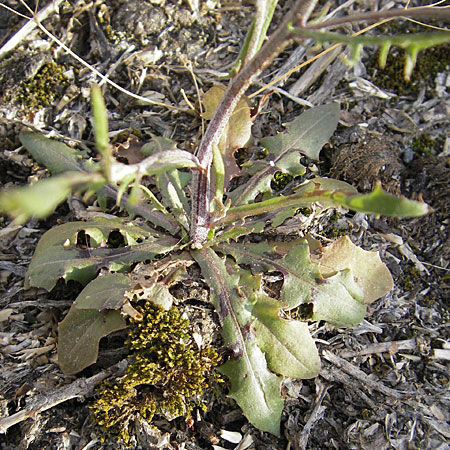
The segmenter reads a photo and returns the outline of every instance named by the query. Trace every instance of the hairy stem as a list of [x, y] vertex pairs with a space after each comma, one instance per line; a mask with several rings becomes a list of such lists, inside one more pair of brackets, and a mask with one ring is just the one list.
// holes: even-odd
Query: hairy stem
[[234, 109], [242, 96], [257, 76], [270, 65], [275, 58], [286, 48], [295, 35], [288, 28], [289, 23], [304, 24], [318, 0], [296, 0], [285, 18], [276, 31], [260, 50], [231, 80], [208, 126], [198, 149], [197, 156], [203, 171], [193, 173], [192, 184], [191, 241], [193, 248], [201, 248], [207, 237], [209, 231], [211, 190], [210, 181], [210, 171], [213, 153], [212, 146], [218, 143], [224, 129]]

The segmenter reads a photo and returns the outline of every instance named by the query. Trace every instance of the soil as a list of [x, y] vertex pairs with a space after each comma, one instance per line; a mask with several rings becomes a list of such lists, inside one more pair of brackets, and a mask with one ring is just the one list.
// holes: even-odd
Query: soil
[[[315, 68], [314, 81], [306, 68], [279, 82], [260, 110], [253, 127], [254, 145], [258, 138], [273, 135], [304, 110], [304, 100], [316, 105], [338, 100], [342, 110], [339, 128], [321, 155], [321, 162], [303, 161], [318, 174], [345, 180], [367, 193], [380, 181], [385, 190], [411, 198], [423, 198], [434, 210], [424, 218], [399, 220], [330, 211], [310, 226], [310, 234], [326, 243], [343, 233], [365, 249], [378, 251], [394, 277], [395, 289], [371, 305], [366, 319], [358, 326], [342, 330], [320, 322], [313, 333], [322, 356], [321, 374], [313, 380], [285, 380], [283, 390], [285, 401], [280, 439], [251, 427], [234, 402], [226, 397], [227, 385], [223, 383], [205, 392], [206, 412], [199, 411], [191, 424], [181, 417], [170, 421], [158, 416], [151, 424], [136, 424], [136, 449], [378, 449], [447, 449], [450, 436], [449, 362], [450, 358], [449, 302], [450, 238], [449, 233], [450, 187], [450, 58], [442, 69], [442, 60], [449, 56], [449, 46], [441, 47], [439, 65], [422, 58], [423, 66], [414, 79], [414, 93], [397, 87], [402, 73], [385, 74], [373, 64], [376, 50], [365, 48], [360, 62], [350, 69], [342, 61], [342, 51]], [[203, 93], [231, 68], [250, 23], [254, 1], [201, 1], [198, 14], [189, 9], [195, 1], [157, 0], [114, 0], [109, 2], [76, 0], [59, 3], [42, 24], [77, 54], [116, 83], [147, 98], [176, 107], [148, 105], [108, 85], [104, 90], [114, 143], [127, 145], [131, 138], [144, 142], [154, 135], [175, 139], [181, 148], [195, 150], [201, 136], [198, 94], [194, 79]], [[123, 347], [124, 331], [103, 339], [98, 362], [76, 376], [65, 376], [58, 367], [56, 355], [57, 326], [82, 288], [76, 283], [59, 283], [52, 292], [24, 288], [24, 275], [40, 236], [54, 225], [77, 219], [85, 209], [76, 196], [45, 220], [32, 220], [20, 227], [5, 217], [0, 221], [0, 449], [115, 449], [124, 447], [92, 421], [88, 407], [99, 379], [117, 375], [127, 354]], [[31, 129], [77, 146], [93, 155], [93, 138], [89, 115], [89, 87], [100, 79], [37, 29], [27, 32], [16, 47], [0, 58], [0, 177], [2, 188], [22, 184], [47, 176], [47, 172], [30, 158], [17, 139], [20, 130]], [[175, 286], [172, 292], [197, 333], [204, 333], [206, 341], [221, 345], [217, 319], [208, 299], [208, 290], [195, 265], [190, 268], [190, 280]], [[292, 45], [250, 89], [251, 93], [319, 50], [311, 46], [304, 52]], [[0, 7], [0, 47], [27, 22]], [[35, 78], [48, 64], [55, 64], [43, 86], [52, 87], [44, 96]], [[350, 2], [348, 13], [383, 6], [389, 2]], [[34, 410], [9, 428], [4, 420], [32, 405]], [[19, 1], [10, 0], [3, 3], [23, 13], [27, 12]], [[240, 432], [241, 439], [233, 444], [223, 431]], [[280, 1], [273, 24], [285, 14], [286, 6]], [[395, 48], [391, 54], [387, 69], [398, 66]], [[294, 228], [282, 225], [278, 234], [292, 234]], [[392, 88], [385, 84], [389, 77], [396, 81]], [[264, 93], [252, 99], [256, 106]]]

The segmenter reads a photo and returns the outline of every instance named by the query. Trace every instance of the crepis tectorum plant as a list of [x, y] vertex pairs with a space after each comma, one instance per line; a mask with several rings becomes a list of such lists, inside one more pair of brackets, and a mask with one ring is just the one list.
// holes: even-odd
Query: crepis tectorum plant
[[[288, 312], [302, 306], [309, 305], [309, 321], [323, 320], [340, 327], [360, 323], [368, 304], [392, 289], [392, 278], [377, 254], [359, 249], [346, 236], [325, 247], [308, 236], [282, 242], [269, 240], [261, 233], [301, 214], [301, 208], [323, 209], [341, 207], [366, 213], [399, 217], [417, 217], [431, 210], [423, 202], [393, 197], [378, 186], [370, 194], [358, 194], [352, 186], [340, 181], [318, 177], [300, 183], [285, 194], [274, 191], [270, 182], [278, 172], [299, 178], [307, 171], [301, 163], [302, 155], [317, 161], [321, 149], [335, 131], [339, 116], [339, 104], [331, 103], [309, 109], [288, 124], [285, 132], [259, 140], [265, 157], [251, 158], [239, 168], [233, 155], [237, 148], [244, 147], [251, 137], [252, 116], [245, 92], [254, 80], [291, 42], [311, 38], [319, 42], [340, 42], [353, 48], [353, 60], [357, 59], [363, 45], [380, 45], [382, 65], [392, 44], [406, 49], [405, 75], [410, 76], [418, 50], [450, 40], [449, 32], [389, 37], [349, 37], [317, 30], [344, 23], [409, 15], [414, 17], [436, 15], [430, 8], [389, 11], [320, 22], [307, 22], [316, 1], [295, 1], [274, 34], [264, 43], [277, 0], [257, 1], [257, 12], [227, 86], [215, 85], [203, 96], [204, 118], [210, 122], [195, 155], [178, 149], [173, 141], [157, 136], [141, 148], [142, 161], [126, 165], [116, 159], [108, 139], [107, 114], [100, 88], [92, 88], [93, 123], [96, 147], [101, 157], [99, 163], [87, 158], [82, 152], [34, 133], [21, 132], [20, 141], [38, 162], [46, 166], [53, 176], [30, 186], [3, 191], [0, 195], [0, 208], [23, 223], [30, 217], [45, 218], [74, 191], [86, 191], [85, 199], [95, 194], [99, 205], [105, 209], [110, 198], [129, 215], [112, 219], [99, 216], [88, 221], [71, 222], [56, 226], [44, 234], [37, 247], [26, 275], [26, 286], [52, 289], [60, 278], [77, 281], [86, 285], [59, 326], [58, 362], [65, 373], [75, 374], [96, 361], [100, 338], [125, 327], [124, 313], [140, 319], [132, 302], [148, 299], [168, 310], [172, 305], [171, 284], [180, 279], [184, 267], [197, 263], [210, 290], [210, 298], [222, 327], [224, 344], [232, 354], [220, 370], [231, 382], [230, 396], [237, 402], [251, 423], [262, 430], [279, 435], [283, 401], [280, 388], [283, 377], [310, 378], [318, 374], [320, 366], [319, 356], [306, 321], [290, 319]], [[282, 283], [276, 294], [266, 288], [266, 274], [276, 275]], [[121, 234], [123, 246], [115, 247], [108, 244], [112, 232]], [[229, 182], [239, 175], [241, 183]]]

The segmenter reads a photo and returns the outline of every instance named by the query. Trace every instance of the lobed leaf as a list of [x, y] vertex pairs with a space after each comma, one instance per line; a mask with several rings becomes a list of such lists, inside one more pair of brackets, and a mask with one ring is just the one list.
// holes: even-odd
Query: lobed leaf
[[99, 311], [95, 309], [79, 309], [73, 304], [63, 321], [59, 323], [58, 332], [58, 356], [59, 364], [63, 372], [67, 375], [71, 375], [79, 372], [97, 361], [99, 342], [101, 338], [113, 332], [126, 328], [126, 323], [120, 312], [107, 310]]
[[319, 271], [324, 277], [328, 277], [342, 270], [351, 269], [357, 285], [361, 287], [363, 294], [363, 303], [371, 303], [391, 291], [393, 287], [393, 280], [388, 268], [381, 260], [378, 252], [364, 250], [352, 243], [347, 235], [336, 240], [332, 243], [324, 248], [322, 256], [319, 262]]
[[[50, 290], [54, 287], [58, 279], [75, 280], [84, 284], [93, 279], [100, 268], [106, 267], [113, 271], [119, 271], [124, 269], [134, 262], [149, 260], [158, 255], [171, 250], [178, 244], [177, 239], [156, 233], [135, 225], [124, 224], [119, 220], [97, 220], [90, 222], [71, 222], [55, 227], [44, 234], [38, 244], [25, 277], [26, 287], [40, 287]], [[109, 233], [114, 230], [118, 230], [123, 234], [127, 242], [132, 243], [139, 239], [144, 241], [140, 243], [119, 248], [83, 248], [75, 246], [78, 233], [83, 230], [87, 235], [92, 235], [96, 243], [103, 236], [102, 241], [106, 243]]]
[[326, 144], [334, 132], [337, 126], [339, 117], [339, 106], [336, 102], [312, 108], [306, 111], [294, 120], [286, 125], [287, 131], [274, 136], [261, 139], [260, 144], [269, 151], [269, 160], [271, 155], [276, 156], [276, 161], [283, 157], [290, 151], [296, 150], [314, 160], [318, 160], [321, 148]]
[[304, 239], [291, 242], [279, 243], [271, 243], [263, 242], [258, 244], [248, 243], [244, 244], [224, 243], [217, 245], [217, 249], [234, 257], [238, 264], [249, 264], [254, 275], [262, 271], [279, 272], [284, 276], [284, 282], [279, 295], [285, 309], [293, 309], [302, 304], [311, 304], [313, 310], [311, 320], [325, 320], [335, 325], [346, 326], [357, 324], [363, 319], [366, 312], [362, 288], [357, 284], [350, 269], [336, 271], [335, 275], [325, 278], [321, 274], [317, 263], [312, 262], [310, 255], [308, 242]]
[[303, 113], [293, 121], [286, 125], [287, 131], [274, 136], [261, 139], [260, 143], [269, 152], [264, 159], [249, 162], [244, 165], [252, 176], [247, 183], [230, 193], [233, 207], [252, 202], [259, 193], [271, 191], [270, 183], [274, 174], [278, 171], [295, 176], [303, 175], [306, 169], [300, 162], [300, 153], [317, 160], [321, 149], [328, 141], [336, 129], [339, 115], [339, 106], [337, 102], [313, 108]]
[[309, 30], [302, 28], [291, 27], [291, 31], [299, 35], [312, 38], [319, 43], [342, 43], [348, 45], [352, 51], [352, 56], [349, 63], [353, 64], [360, 58], [361, 50], [364, 45], [370, 45], [381, 46], [380, 59], [380, 65], [382, 68], [385, 66], [388, 53], [391, 46], [397, 46], [405, 49], [406, 53], [404, 72], [405, 79], [409, 80], [417, 60], [418, 51], [450, 42], [450, 32], [446, 31], [440, 32], [414, 33], [394, 36], [385, 35], [381, 36], [349, 36], [336, 33]]
[[330, 194], [330, 198], [338, 204], [342, 205], [354, 211], [394, 217], [419, 217], [432, 211], [431, 209], [425, 202], [410, 200], [403, 197], [398, 198], [384, 191], [378, 184], [372, 193], [368, 194], [349, 194], [337, 191]]
[[282, 307], [281, 302], [265, 295], [261, 288], [261, 277], [241, 269], [240, 285], [245, 295], [256, 300], [252, 307], [251, 312], [254, 319], [252, 326], [259, 346], [266, 357], [268, 366], [272, 371], [285, 376], [305, 379], [317, 376], [320, 369], [320, 360], [319, 355], [306, 323], [295, 320], [282, 319], [279, 314]]
[[323, 208], [343, 206], [354, 211], [396, 217], [418, 217], [430, 212], [431, 208], [422, 201], [409, 200], [403, 197], [398, 198], [382, 190], [378, 184], [371, 194], [358, 194], [355, 188], [342, 181], [317, 177], [295, 189], [295, 193], [290, 195], [274, 197], [264, 201], [233, 207], [228, 210], [226, 216], [217, 221], [216, 225], [236, 222], [250, 216], [260, 215], [288, 208], [293, 212], [298, 208], [317, 203]]
[[215, 307], [222, 325], [224, 343], [232, 349], [233, 357], [220, 368], [221, 372], [230, 378], [232, 385], [229, 395], [236, 401], [252, 424], [262, 430], [276, 435], [280, 435], [280, 421], [283, 404], [280, 391], [281, 387], [281, 378], [271, 372], [267, 366], [265, 355], [258, 346], [252, 328], [251, 301], [238, 292], [239, 274], [228, 274], [224, 261], [211, 249], [205, 248], [191, 253], [200, 266], [204, 277], [211, 289], [211, 300]]

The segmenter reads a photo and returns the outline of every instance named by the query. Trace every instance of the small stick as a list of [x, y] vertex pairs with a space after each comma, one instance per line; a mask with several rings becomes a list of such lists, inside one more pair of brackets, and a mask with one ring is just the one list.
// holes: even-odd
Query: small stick
[[9, 428], [29, 418], [33, 418], [38, 414], [50, 409], [66, 401], [76, 398], [83, 398], [91, 395], [96, 385], [116, 372], [122, 372], [127, 366], [127, 360], [123, 360], [118, 363], [103, 371], [89, 378], [81, 378], [68, 385], [63, 386], [55, 391], [40, 395], [36, 398], [32, 399], [26, 407], [20, 411], [8, 417], [0, 418], [0, 433], [6, 433]]
[[15, 48], [24, 39], [38, 26], [36, 22], [41, 22], [48, 18], [59, 6], [64, 0], [54, 0], [46, 6], [39, 11], [36, 15], [36, 21], [34, 21], [29, 17], [18, 13], [14, 10], [6, 5], [0, 4], [4, 8], [24, 18], [28, 19], [28, 22], [19, 29], [0, 49], [0, 60], [9, 52]]
[[319, 392], [318, 392], [314, 407], [309, 418], [302, 431], [298, 440], [298, 448], [302, 450], [306, 450], [310, 434], [313, 427], [316, 423], [322, 419], [327, 408], [322, 405], [323, 400], [330, 386], [326, 386], [321, 383], [317, 381], [319, 388]]
[[374, 344], [367, 346], [362, 349], [358, 351], [344, 351], [340, 353], [340, 357], [345, 358], [357, 356], [361, 356], [380, 353], [387, 353], [394, 354], [399, 351], [410, 350], [414, 350], [418, 347], [415, 338], [407, 340], [383, 342]]
[[322, 368], [319, 375], [328, 381], [338, 382], [342, 384], [347, 387], [350, 391], [356, 395], [363, 401], [367, 404], [369, 408], [374, 409], [376, 408], [376, 403], [366, 394], [360, 389], [360, 383], [356, 381], [349, 375], [337, 368], [325, 369], [327, 368]]
[[378, 391], [382, 393], [387, 396], [393, 397], [396, 399], [402, 399], [407, 393], [397, 391], [393, 389], [389, 388], [385, 386], [381, 383], [373, 380], [369, 378], [367, 374], [350, 363], [342, 358], [324, 349], [323, 353], [323, 357], [355, 378], [360, 381], [362, 385], [369, 389], [373, 389]]

